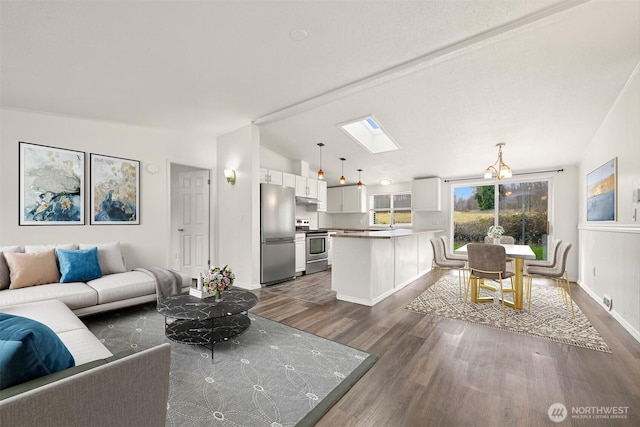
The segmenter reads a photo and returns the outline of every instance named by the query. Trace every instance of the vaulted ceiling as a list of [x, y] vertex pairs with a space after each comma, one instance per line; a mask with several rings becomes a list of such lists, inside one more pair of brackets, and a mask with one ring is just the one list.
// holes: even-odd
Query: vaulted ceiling
[[[579, 163], [582, 154], [640, 60], [640, 2], [636, 0], [546, 1], [524, 0], [488, 0], [360, 1], [1, 1], [0, 6], [0, 103], [5, 107], [134, 124], [219, 134], [253, 123], [261, 127], [261, 144], [287, 157], [307, 161], [314, 170], [320, 165], [318, 142], [323, 142], [322, 163], [330, 185], [335, 185], [341, 172], [340, 157], [345, 157], [345, 175], [349, 181], [357, 181], [356, 168], [363, 168], [362, 180], [371, 185], [384, 176], [398, 183], [425, 176], [460, 177], [481, 175], [485, 167], [496, 161], [498, 142], [505, 141], [504, 159], [517, 173]], [[340, 132], [336, 124], [372, 114], [402, 149], [373, 156]]]

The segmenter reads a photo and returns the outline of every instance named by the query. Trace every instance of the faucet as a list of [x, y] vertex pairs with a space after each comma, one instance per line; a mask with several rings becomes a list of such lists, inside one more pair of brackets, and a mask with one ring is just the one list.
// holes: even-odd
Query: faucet
[[389, 227], [392, 228], [394, 228], [394, 217], [392, 213], [390, 216], [390, 223]]

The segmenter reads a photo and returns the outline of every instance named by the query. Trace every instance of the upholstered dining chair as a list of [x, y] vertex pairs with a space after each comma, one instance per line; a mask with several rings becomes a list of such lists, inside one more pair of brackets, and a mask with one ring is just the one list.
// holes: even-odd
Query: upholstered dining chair
[[[471, 286], [471, 280], [488, 279], [499, 283], [504, 320], [506, 323], [506, 301], [504, 297], [505, 293], [511, 293], [513, 298], [515, 298], [515, 290], [512, 279], [514, 273], [506, 269], [506, 253], [504, 247], [498, 245], [473, 243], [475, 244], [467, 244], [469, 276], [469, 281], [466, 286], [466, 289], [463, 308], [463, 312], [466, 310], [467, 295]], [[511, 287], [505, 287], [504, 280], [509, 279]], [[475, 297], [479, 297], [480, 286], [476, 286], [474, 291], [478, 293]]]
[[463, 282], [462, 278], [464, 275], [464, 271], [466, 266], [466, 262], [462, 260], [451, 260], [446, 258], [443, 241], [439, 238], [434, 237], [430, 239], [433, 250], [433, 254], [432, 269], [438, 272], [438, 276], [433, 286], [435, 286], [440, 278], [442, 278], [444, 271], [455, 269], [458, 269], [459, 293], [461, 299], [463, 294]]
[[469, 260], [468, 259], [467, 255], [458, 254], [454, 254], [450, 242], [449, 238], [445, 236], [441, 236], [440, 238], [443, 242], [444, 248], [445, 257], [450, 260], [454, 260], [467, 262]]
[[[506, 244], [511, 245], [515, 244], [515, 238], [511, 236], [504, 235], [500, 237], [500, 244]], [[511, 264], [511, 270], [514, 271], [515, 267], [515, 259], [507, 256], [506, 261]], [[488, 244], [492, 244], [494, 239], [488, 236], [485, 236], [484, 243]]]
[[557, 239], [552, 242], [551, 247], [549, 251], [549, 256], [547, 260], [524, 260], [524, 270], [526, 273], [527, 267], [531, 266], [551, 267], [555, 265], [557, 257], [557, 252], [560, 244], [563, 240]]
[[530, 310], [531, 300], [531, 293], [533, 277], [542, 277], [554, 280], [563, 297], [563, 301], [566, 306], [571, 305], [572, 316], [575, 317], [575, 314], [570, 285], [567, 274], [566, 267], [568, 255], [572, 245], [570, 243], [562, 242], [558, 245], [554, 264], [550, 266], [541, 266], [531, 265], [526, 268], [526, 278], [525, 283], [526, 287], [525, 291], [527, 296], [528, 304], [528, 310]]
[[[511, 236], [504, 235], [500, 237], [500, 244], [515, 244], [515, 238]], [[484, 243], [487, 243], [492, 244], [494, 239], [488, 236], [485, 236]]]

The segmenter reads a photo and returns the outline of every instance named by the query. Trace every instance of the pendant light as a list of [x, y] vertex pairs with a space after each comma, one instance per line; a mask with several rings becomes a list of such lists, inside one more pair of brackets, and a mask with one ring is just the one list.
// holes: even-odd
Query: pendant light
[[346, 183], [346, 179], [344, 176], [344, 161], [347, 159], [343, 158], [340, 158], [340, 159], [342, 163], [342, 174], [339, 180], [339, 182], [342, 186], [343, 185]]
[[484, 175], [484, 179], [492, 179], [494, 172], [497, 179], [500, 180], [503, 178], [512, 178], [512, 171], [510, 167], [503, 162], [502, 155], [502, 147], [507, 145], [503, 142], [496, 144], [499, 149], [497, 162], [492, 165], [486, 168]]
[[361, 181], [361, 172], [364, 170], [360, 169], [357, 169], [359, 178], [357, 185], [357, 188], [360, 189], [363, 187], [363, 183]]
[[322, 147], [326, 144], [322, 143], [321, 143], [316, 144], [320, 147], [320, 168], [317, 173], [317, 178], [320, 179], [324, 179], [324, 172], [322, 169]]

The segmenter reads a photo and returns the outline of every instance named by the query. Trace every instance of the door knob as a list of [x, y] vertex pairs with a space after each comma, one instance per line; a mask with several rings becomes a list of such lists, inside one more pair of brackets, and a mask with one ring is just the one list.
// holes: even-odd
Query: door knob
[[182, 232], [184, 231], [184, 228], [178, 228], [177, 231]]

